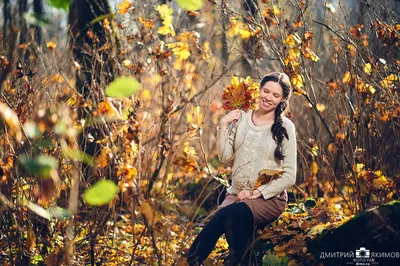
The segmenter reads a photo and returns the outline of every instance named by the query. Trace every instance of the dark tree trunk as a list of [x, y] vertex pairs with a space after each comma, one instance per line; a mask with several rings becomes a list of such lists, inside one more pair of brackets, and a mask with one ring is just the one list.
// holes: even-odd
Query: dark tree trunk
[[[107, 0], [76, 0], [71, 4], [69, 15], [69, 21], [71, 36], [71, 45], [74, 58], [80, 65], [81, 69], [77, 74], [76, 86], [79, 92], [84, 96], [85, 100], [93, 99], [94, 94], [95, 84], [99, 84], [106, 85], [113, 80], [115, 73], [115, 68], [112, 56], [113, 52], [116, 53], [117, 43], [116, 37], [107, 32], [100, 22], [89, 24], [97, 17], [111, 13], [110, 7]], [[110, 49], [105, 49], [99, 51], [107, 42], [111, 44]]]
[[[91, 23], [97, 17], [112, 13], [107, 0], [76, 0], [71, 4], [69, 15], [70, 41], [74, 59], [80, 66], [80, 70], [76, 72], [76, 89], [82, 95], [84, 102], [90, 102], [92, 106], [96, 106], [99, 101], [103, 100], [104, 94], [103, 89], [113, 80], [117, 73], [116, 63], [118, 54], [118, 44], [117, 29], [111, 22], [112, 33], [102, 26], [103, 19], [97, 22]], [[87, 137], [90, 133], [96, 140], [101, 139], [100, 130], [94, 128], [90, 128], [80, 136], [79, 144], [81, 149], [92, 156], [96, 156], [99, 150], [98, 145], [94, 142], [88, 141]], [[82, 106], [78, 112], [78, 119], [85, 119], [91, 116], [91, 110]]]
[[[256, 57], [254, 57], [256, 44], [252, 38], [248, 39], [250, 40], [242, 40], [242, 49], [243, 55], [242, 53], [241, 68], [241, 75], [245, 76], [253, 74], [252, 73], [253, 67], [250, 61]], [[244, 9], [243, 21], [247, 24], [249, 20], [251, 21], [257, 16], [258, 6], [257, 0], [243, 0], [242, 4], [242, 8]]]
[[12, 23], [11, 22], [11, 10], [10, 1], [8, 0], [3, 0], [3, 13], [4, 17], [3, 24], [3, 45], [6, 46], [7, 42], [7, 38], [9, 34], [9, 32], [11, 28]]
[[20, 44], [26, 43], [28, 34], [28, 31], [23, 16], [28, 10], [28, 0], [19, 0], [18, 3], [18, 26], [19, 26], [21, 30], [20, 37]]
[[[39, 17], [43, 17], [44, 13], [43, 8], [43, 0], [34, 0], [33, 5], [33, 9], [35, 14]], [[35, 38], [36, 43], [39, 45], [41, 45], [43, 40], [42, 31], [40, 26], [34, 26]]]
[[[355, 258], [357, 250], [364, 247], [371, 252], [396, 252], [400, 243], [400, 202], [385, 204], [378, 207], [362, 213], [335, 229], [324, 232], [316, 239], [307, 244], [308, 249], [314, 256], [318, 260], [324, 263], [324, 265], [346, 265], [347, 262], [352, 262], [354, 258], [325, 258], [321, 257], [321, 253], [336, 252], [353, 252]], [[375, 258], [379, 265], [398, 265], [398, 258]]]

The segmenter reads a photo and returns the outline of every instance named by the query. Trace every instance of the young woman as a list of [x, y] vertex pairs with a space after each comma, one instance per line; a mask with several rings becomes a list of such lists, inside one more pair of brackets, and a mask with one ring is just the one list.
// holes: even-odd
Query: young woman
[[[225, 233], [226, 238], [229, 245], [229, 256], [225, 261], [225, 265], [250, 265], [250, 254], [247, 250], [251, 244], [252, 237], [256, 227], [265, 225], [277, 219], [285, 209], [288, 197], [286, 190], [295, 183], [296, 175], [297, 152], [295, 126], [288, 118], [283, 115], [292, 92], [289, 76], [283, 73], [274, 72], [266, 75], [261, 81], [259, 103], [258, 110], [250, 110], [246, 112], [238, 109], [230, 112], [221, 119], [217, 132], [217, 144], [218, 156], [221, 162], [225, 163], [234, 158], [234, 164], [232, 170], [232, 184], [228, 189], [224, 200], [210, 221], [199, 234], [190, 247], [188, 254], [188, 261], [190, 265], [200, 265], [211, 252], [220, 236]], [[256, 187], [258, 176], [261, 169], [270, 169], [283, 170], [283, 174], [266, 184]], [[232, 129], [229, 133], [229, 122], [233, 125]]]

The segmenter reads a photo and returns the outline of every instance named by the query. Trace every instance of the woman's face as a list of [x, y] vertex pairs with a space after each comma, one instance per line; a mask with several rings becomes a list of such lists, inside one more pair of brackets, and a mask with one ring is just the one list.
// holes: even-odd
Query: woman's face
[[264, 85], [260, 90], [260, 95], [259, 108], [266, 111], [270, 112], [275, 110], [280, 102], [283, 101], [283, 92], [281, 87], [279, 83], [273, 81], [269, 81], [264, 84]]

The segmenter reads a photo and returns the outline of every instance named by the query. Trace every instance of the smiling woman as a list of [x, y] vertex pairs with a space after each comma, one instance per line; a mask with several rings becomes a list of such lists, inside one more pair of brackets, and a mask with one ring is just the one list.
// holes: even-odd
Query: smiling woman
[[[288, 199], [286, 189], [292, 186], [296, 179], [296, 141], [295, 126], [288, 118], [283, 116], [288, 101], [292, 93], [289, 77], [283, 73], [274, 72], [263, 77], [260, 86], [258, 109], [246, 111], [237, 109], [230, 112], [221, 119], [217, 133], [217, 147], [219, 160], [224, 163], [234, 159], [234, 164], [232, 170], [232, 184], [228, 189], [224, 200], [206, 227], [202, 230], [193, 243], [189, 251], [188, 261], [190, 265], [195, 265], [206, 259], [221, 235], [225, 234], [229, 247], [229, 256], [225, 261], [225, 265], [247, 265], [251, 264], [249, 248], [256, 228], [267, 224], [277, 219], [285, 209]], [[260, 182], [259, 175], [268, 172], [277, 172], [278, 177], [269, 179], [268, 182]], [[229, 122], [233, 126], [231, 132], [228, 126]]]

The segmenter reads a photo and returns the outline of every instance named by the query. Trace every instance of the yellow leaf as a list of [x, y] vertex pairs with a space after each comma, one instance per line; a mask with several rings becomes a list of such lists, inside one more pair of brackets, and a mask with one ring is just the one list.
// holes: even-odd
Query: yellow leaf
[[166, 44], [167, 47], [172, 50], [173, 53], [177, 56], [178, 56], [179, 60], [184, 60], [189, 58], [190, 54], [189, 47], [188, 43], [177, 42], [175, 43]]
[[370, 75], [372, 71], [372, 67], [371, 63], [366, 63], [363, 68], [363, 69], [366, 74]]
[[342, 80], [343, 83], [348, 83], [351, 79], [351, 73], [348, 71], [347, 71], [344, 76]]
[[300, 88], [304, 87], [304, 78], [302, 74], [297, 74], [293, 76], [291, 82], [292, 80], [292, 84], [298, 88]]
[[378, 178], [373, 180], [373, 186], [375, 189], [379, 189], [384, 187], [385, 186], [389, 183], [386, 178], [385, 176], [382, 176]]
[[311, 153], [315, 156], [319, 155], [318, 154], [319, 146], [318, 148], [318, 143], [314, 144], [314, 145], [311, 150]]
[[286, 40], [284, 42], [285, 45], [290, 47], [291, 48], [299, 47], [302, 41], [300, 37], [296, 34], [298, 33], [294, 33], [287, 36]]
[[363, 169], [365, 165], [361, 163], [356, 163], [358, 164], [354, 164], [353, 167], [353, 171], [357, 173], [360, 173], [362, 169]]
[[304, 54], [306, 58], [310, 59], [315, 62], [319, 61], [320, 58], [309, 48], [307, 47], [308, 48], [304, 49]]
[[165, 4], [157, 6], [156, 10], [157, 10], [162, 20], [164, 25], [171, 24], [173, 19], [172, 17], [173, 11], [173, 9], [169, 7]]
[[247, 39], [256, 34], [256, 31], [251, 28], [245, 23], [237, 19], [231, 17], [230, 19], [231, 27], [228, 31], [227, 35], [232, 38], [238, 35], [243, 39]]
[[144, 89], [141, 94], [141, 97], [143, 101], [147, 101], [151, 100], [151, 95], [152, 95], [150, 91], [151, 90], [145, 89]]
[[104, 101], [99, 103], [98, 107], [98, 111], [99, 115], [107, 119], [108, 120], [118, 120], [122, 119], [122, 116], [119, 110], [116, 109], [116, 108], [110, 101], [106, 100]]
[[318, 104], [320, 103], [316, 104], [316, 107], [318, 111], [323, 112], [326, 108], [325, 104]]
[[312, 175], [316, 175], [319, 171], [319, 167], [318, 165], [314, 160], [311, 165], [311, 172], [314, 174]]
[[243, 40], [248, 39], [252, 36], [252, 32], [246, 29], [241, 29], [239, 32], [240, 35]]
[[397, 81], [398, 80], [398, 76], [394, 75], [395, 74], [390, 74], [390, 75], [385, 78], [385, 79], [380, 82], [381, 86], [387, 89], [388, 88], [393, 84], [393, 81]]
[[328, 146], [328, 151], [333, 152], [334, 148], [335, 147], [333, 143], [330, 143]]
[[46, 44], [46, 45], [49, 50], [54, 50], [56, 48], [57, 44], [55, 42], [51, 41]]
[[[18, 141], [21, 141], [22, 135], [21, 131], [20, 122], [16, 113], [4, 103], [0, 102], [0, 120], [4, 121], [5, 123], [9, 128], [11, 133], [15, 136]], [[0, 127], [2, 127], [2, 124], [0, 124]]]
[[202, 46], [203, 53], [202, 58], [202, 59], [206, 59], [209, 58], [210, 48], [209, 42], [207, 41], [205, 41]]
[[171, 34], [169, 35], [174, 36], [175, 36], [175, 32], [173, 26], [171, 25], [164, 25], [160, 27], [159, 28], [157, 32], [160, 34], [165, 35]]
[[352, 44], [349, 44], [348, 46], [349, 52], [351, 57], [355, 57], [357, 51], [356, 47]]
[[102, 148], [100, 153], [96, 158], [96, 166], [99, 168], [104, 168], [107, 166], [108, 166], [110, 161], [113, 156], [112, 152], [110, 148], [106, 146], [107, 147]]
[[278, 9], [280, 8], [275, 5], [273, 5], [273, 11], [274, 15], [279, 16], [281, 13], [280, 9]]
[[186, 113], [186, 118], [189, 124], [195, 124], [199, 126], [201, 126], [203, 122], [204, 117], [203, 116], [200, 106], [195, 106], [197, 107], [192, 107], [190, 112]]
[[345, 138], [345, 134], [340, 132], [337, 132], [335, 136], [336, 141], [337, 140], [341, 140], [342, 142]]
[[289, 51], [287, 59], [290, 61], [292, 61], [298, 59], [300, 56], [300, 48], [290, 48]]
[[157, 6], [156, 10], [157, 10], [162, 20], [163, 26], [158, 29], [158, 33], [164, 35], [171, 34], [171, 36], [175, 36], [175, 32], [173, 27], [172, 24], [173, 18], [172, 16], [173, 12], [172, 8], [168, 7], [168, 5], [164, 4], [162, 5]]
[[366, 89], [368, 89], [373, 95], [376, 91], [376, 89], [372, 86], [368, 84], [365, 84]]
[[117, 5], [117, 12], [123, 15], [123, 14], [127, 13], [128, 10], [132, 4], [131, 2], [127, 0], [123, 0], [123, 2]]
[[129, 60], [127, 59], [123, 61], [124, 66], [128, 68], [132, 68], [133, 66], [132, 62]]
[[143, 17], [139, 17], [138, 19], [141, 24], [147, 29], [151, 29], [154, 28], [154, 22], [152, 20], [141, 18]]
[[150, 204], [146, 201], [139, 207], [140, 214], [141, 213], [146, 221], [150, 226], [154, 224], [155, 213], [152, 208]]

